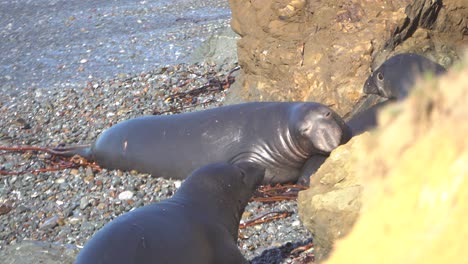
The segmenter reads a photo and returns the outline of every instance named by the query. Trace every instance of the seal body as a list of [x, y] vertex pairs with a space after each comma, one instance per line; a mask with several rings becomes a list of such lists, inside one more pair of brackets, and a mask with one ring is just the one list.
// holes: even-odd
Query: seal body
[[378, 103], [363, 111], [358, 113], [346, 122], [351, 131], [353, 137], [354, 136], [358, 135], [366, 131], [369, 131], [377, 126], [377, 116], [379, 111], [385, 106], [389, 104], [389, 100], [382, 102]]
[[328, 153], [341, 144], [348, 141], [351, 135], [349, 129], [341, 117], [324, 105], [310, 102], [293, 103], [283, 102], [259, 102], [226, 106], [202, 111], [166, 116], [145, 116], [124, 121], [113, 126], [102, 133], [91, 148], [84, 151], [85, 157], [96, 161], [100, 166], [111, 169], [132, 170], [151, 174], [155, 177], [184, 179], [192, 170], [207, 164], [219, 162], [236, 163], [242, 161], [256, 162], [266, 168], [265, 183], [281, 183], [297, 181], [302, 167], [306, 160], [314, 155]]
[[405, 98], [410, 90], [414, 85], [417, 79], [428, 73], [435, 75], [439, 75], [446, 72], [445, 68], [439, 64], [432, 61], [420, 55], [411, 53], [401, 53], [390, 58], [383, 63], [369, 76], [364, 85], [363, 90], [365, 94], [377, 94], [383, 97], [398, 100]]
[[255, 164], [242, 162], [236, 165], [221, 163], [208, 165], [194, 171], [184, 182], [172, 198], [136, 209], [116, 218], [101, 229], [87, 242], [77, 257], [75, 264], [101, 263], [106, 264], [123, 263], [127, 264], [164, 263], [183, 264], [187, 263], [204, 264], [230, 263], [235, 264], [248, 262], [242, 255], [237, 246], [238, 227], [242, 213], [256, 188], [261, 182], [264, 176], [265, 169]]

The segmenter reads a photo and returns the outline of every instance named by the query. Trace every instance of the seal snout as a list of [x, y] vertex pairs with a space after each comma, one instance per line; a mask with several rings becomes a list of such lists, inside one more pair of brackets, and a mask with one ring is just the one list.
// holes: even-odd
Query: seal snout
[[374, 73], [371, 73], [370, 75], [365, 82], [363, 89], [363, 92], [366, 94], [379, 94], [379, 90], [377, 85], [375, 82], [374, 77]]
[[328, 153], [330, 152], [337, 147], [338, 147], [341, 141], [341, 133], [340, 129], [332, 128], [332, 129], [324, 127], [317, 129], [316, 136], [317, 139], [314, 145], [319, 150]]
[[313, 131], [312, 142], [314, 146], [317, 150], [325, 153], [329, 153], [345, 141], [348, 141], [347, 136], [349, 133], [348, 128], [342, 119], [335, 113], [331, 109], [326, 109], [326, 111], [322, 112], [322, 118], [317, 119], [312, 130]]

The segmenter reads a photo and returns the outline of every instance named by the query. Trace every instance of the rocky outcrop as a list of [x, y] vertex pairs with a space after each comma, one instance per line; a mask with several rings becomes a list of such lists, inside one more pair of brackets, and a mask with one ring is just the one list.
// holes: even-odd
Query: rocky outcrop
[[192, 63], [197, 63], [203, 61], [219, 65], [230, 64], [237, 63], [238, 59], [237, 54], [236, 43], [239, 37], [231, 28], [227, 28], [218, 34], [216, 34], [211, 36], [199, 47], [195, 50], [191, 56], [190, 61]]
[[334, 239], [347, 236], [337, 244], [328, 263], [460, 263], [466, 261], [464, 239], [468, 234], [468, 228], [465, 223], [468, 219], [468, 141], [466, 137], [468, 133], [468, 113], [465, 108], [468, 102], [468, 57], [464, 68], [457, 66], [439, 80], [430, 80], [419, 84], [409, 98], [402, 103], [389, 105], [379, 114], [379, 127], [374, 131], [352, 139], [349, 143], [336, 149], [311, 180], [311, 189], [299, 193], [299, 213], [303, 222], [314, 235], [317, 261], [323, 260], [332, 251]]
[[241, 37], [237, 44], [239, 61], [242, 70], [234, 88], [228, 96], [228, 103], [243, 101], [267, 101], [271, 100], [288, 101], [308, 100], [320, 102], [330, 106], [343, 115], [349, 113], [361, 96], [362, 86], [371, 69], [371, 65], [376, 66], [393, 53], [400, 51], [410, 51], [422, 53], [447, 67], [457, 59], [462, 45], [467, 43], [467, 25], [468, 9], [462, 0], [433, 1], [429, 0], [358, 1], [337, 0], [323, 1], [301, 0], [277, 0], [273, 1], [255, 0], [229, 0], [233, 15], [231, 26]]
[[314, 237], [315, 255], [316, 259], [320, 259], [329, 254], [335, 240], [343, 237], [349, 233], [359, 214], [362, 203], [362, 184], [361, 179], [356, 170], [356, 160], [354, 156], [357, 152], [362, 153], [364, 139], [369, 137], [369, 132], [353, 138], [345, 145], [339, 147], [331, 153], [330, 157], [325, 162], [311, 178], [310, 183], [310, 189], [300, 192], [298, 198], [298, 207], [300, 219], [306, 227], [310, 230]]

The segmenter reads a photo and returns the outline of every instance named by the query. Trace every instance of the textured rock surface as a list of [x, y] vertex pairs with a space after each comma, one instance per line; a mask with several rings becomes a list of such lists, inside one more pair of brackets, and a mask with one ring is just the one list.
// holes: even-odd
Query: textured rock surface
[[[468, 102], [468, 69], [455, 66], [448, 75], [436, 81], [427, 81], [419, 85], [406, 101], [386, 107], [379, 116], [379, 128], [375, 131], [355, 138], [346, 145], [336, 149], [311, 180], [312, 188], [299, 194], [299, 209], [301, 218], [314, 235], [316, 247], [316, 259], [321, 260], [330, 252], [334, 239], [344, 236], [349, 232], [363, 203], [362, 214], [348, 236], [340, 242], [328, 263], [466, 263], [464, 239], [468, 234], [468, 229], [465, 224], [468, 219], [468, 158], [468, 127], [466, 106]], [[327, 198], [335, 196], [336, 192], [344, 193], [339, 199], [335, 197], [333, 202], [326, 204]], [[357, 191], [352, 192], [353, 185]], [[363, 195], [359, 192], [362, 187]]]
[[211, 36], [198, 48], [194, 52], [191, 56], [190, 61], [193, 63], [204, 61], [220, 65], [225, 64], [233, 64], [238, 62], [236, 43], [239, 37], [231, 28], [227, 28], [220, 33]]
[[231, 27], [242, 37], [238, 42], [239, 63], [242, 68], [237, 84], [237, 91], [228, 98], [230, 102], [261, 100], [304, 100], [320, 102], [331, 106], [341, 114], [347, 114], [360, 98], [362, 85], [372, 65], [376, 66], [395, 51], [406, 51], [411, 50], [432, 57], [445, 66], [449, 65], [459, 54], [459, 47], [466, 42], [468, 10], [462, 0], [440, 1], [420, 0], [416, 1], [400, 0], [377, 2], [358, 0], [353, 1], [341, 0], [320, 1], [304, 0], [277, 0], [273, 1], [257, 0], [229, 0], [233, 16]]
[[326, 161], [313, 176], [310, 181], [310, 188], [299, 193], [298, 204], [299, 216], [304, 225], [310, 230], [314, 237], [315, 252], [315, 256], [318, 260], [323, 256], [328, 254], [335, 240], [348, 234], [357, 218], [361, 207], [362, 185], [361, 180], [356, 171], [356, 162], [355, 153], [360, 151], [363, 147], [363, 140], [369, 137], [369, 132], [355, 137], [349, 141], [346, 145], [341, 146], [334, 150]]

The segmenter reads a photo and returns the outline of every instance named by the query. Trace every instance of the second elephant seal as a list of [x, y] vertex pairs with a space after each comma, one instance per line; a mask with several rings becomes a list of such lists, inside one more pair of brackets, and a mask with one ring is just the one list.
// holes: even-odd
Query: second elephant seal
[[117, 124], [103, 132], [92, 146], [85, 148], [75, 148], [61, 149], [57, 154], [68, 155], [78, 154], [88, 159], [96, 161], [100, 166], [111, 169], [132, 170], [151, 174], [155, 177], [184, 179], [193, 170], [204, 165], [217, 162], [237, 163], [243, 161], [255, 162], [266, 168], [264, 183], [277, 183], [296, 182], [299, 177], [302, 166], [312, 155], [327, 154], [341, 144], [347, 142], [351, 136], [350, 130], [338, 114], [322, 104], [310, 102], [256, 102], [220, 107], [202, 111], [165, 116], [147, 116], [131, 119]]
[[383, 63], [369, 76], [364, 85], [363, 92], [367, 94], [377, 94], [385, 98], [401, 100], [407, 96], [409, 91], [414, 85], [417, 79], [428, 73], [435, 75], [439, 75], [446, 72], [445, 68], [441, 65], [432, 61], [429, 59], [420, 55], [412, 53], [401, 53], [390, 58]]
[[184, 264], [188, 263], [197, 264], [213, 264], [222, 263], [233, 264], [248, 263], [241, 253], [237, 246], [238, 230], [240, 220], [246, 206], [256, 188], [262, 180], [264, 175], [264, 169], [252, 163], [240, 163], [236, 165], [222, 163], [208, 165], [194, 171], [183, 183], [172, 198], [133, 210], [118, 217], [106, 225], [93, 236], [85, 245], [77, 257], [75, 264], [101, 263], [106, 264], [136, 264], [165, 263]]

